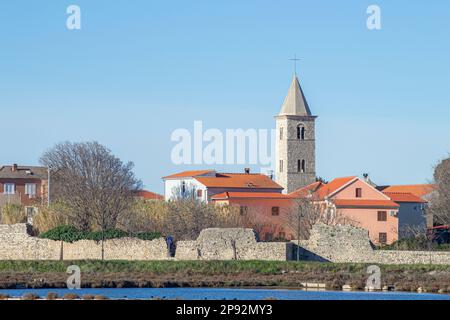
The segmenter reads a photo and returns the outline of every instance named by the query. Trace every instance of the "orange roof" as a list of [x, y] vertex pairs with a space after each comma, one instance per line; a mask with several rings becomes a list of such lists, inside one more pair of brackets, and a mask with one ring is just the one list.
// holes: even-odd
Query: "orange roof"
[[211, 197], [212, 200], [220, 200], [236, 198], [256, 198], [261, 199], [259, 198], [270, 199], [292, 199], [292, 197], [291, 196], [280, 193], [272, 192], [222, 192], [224, 193], [217, 194]]
[[406, 202], [421, 203], [425, 203], [428, 202], [419, 197], [415, 195], [410, 193], [390, 192], [384, 192], [383, 190], [383, 193], [389, 197], [392, 200], [396, 202]]
[[352, 199], [336, 199], [332, 202], [338, 207], [365, 207], [386, 208], [398, 208], [399, 206], [398, 204], [392, 201], [388, 200], [374, 200]]
[[348, 183], [357, 178], [357, 176], [349, 176], [351, 177], [346, 177], [336, 178], [331, 181], [327, 184], [323, 184], [317, 192], [317, 196], [319, 199], [323, 199], [330, 195]]
[[325, 185], [320, 181], [316, 181], [318, 182], [315, 182], [306, 186], [300, 188], [288, 194], [292, 197], [297, 198], [302, 198], [307, 196], [315, 192], [323, 185]]
[[163, 177], [163, 179], [178, 178], [182, 178], [193, 177], [206, 174], [209, 173], [214, 172], [214, 170], [192, 170], [188, 171], [185, 171], [167, 176]]
[[430, 193], [435, 189], [434, 185], [430, 184], [417, 184], [415, 185], [398, 185], [384, 186], [380, 186], [378, 189], [384, 192], [407, 193], [410, 193], [419, 197], [422, 197]]
[[164, 198], [165, 197], [161, 195], [150, 191], [144, 190], [138, 190], [140, 191], [136, 191], [135, 194], [138, 197], [140, 197], [147, 200], [163, 200]]
[[207, 187], [215, 187], [238, 188], [261, 189], [284, 189], [274, 181], [267, 176], [263, 174], [230, 173], [218, 173], [214, 176], [195, 177], [195, 179]]

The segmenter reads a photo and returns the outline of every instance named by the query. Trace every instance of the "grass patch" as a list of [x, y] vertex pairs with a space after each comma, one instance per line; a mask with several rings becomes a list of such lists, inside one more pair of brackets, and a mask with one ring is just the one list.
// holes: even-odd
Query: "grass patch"
[[[0, 261], [0, 272], [35, 273], [59, 272], [65, 273], [69, 265], [78, 265], [82, 272], [97, 273], [147, 272], [157, 274], [174, 274], [179, 273], [190, 274], [203, 274], [207, 275], [224, 274], [252, 273], [261, 274], [279, 274], [282, 272], [327, 272], [365, 273], [368, 264], [346, 263], [332, 263], [284, 261]], [[450, 265], [380, 265], [381, 271], [415, 272], [450, 271]]]

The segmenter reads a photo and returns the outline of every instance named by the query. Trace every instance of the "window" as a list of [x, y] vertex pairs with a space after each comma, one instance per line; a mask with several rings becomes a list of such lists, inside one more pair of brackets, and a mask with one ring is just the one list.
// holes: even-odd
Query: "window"
[[197, 196], [198, 198], [202, 198], [202, 191], [203, 190], [199, 189], [197, 191]]
[[382, 244], [386, 244], [387, 242], [387, 233], [379, 233], [379, 243]]
[[246, 206], [240, 206], [240, 215], [242, 216], [246, 215], [248, 211], [248, 207]]
[[34, 198], [36, 195], [36, 184], [32, 183], [26, 183], [25, 186], [25, 193], [27, 196], [28, 194], [30, 198]]
[[15, 194], [15, 184], [13, 183], [5, 183], [4, 186], [4, 194]]
[[183, 196], [186, 192], [186, 185], [185, 181], [182, 181], [181, 186], [181, 192]]
[[280, 136], [280, 140], [284, 139], [283, 138], [283, 127], [280, 127], [280, 134], [279, 132]]
[[283, 160], [280, 160], [279, 163], [279, 171], [282, 172], [283, 172]]
[[387, 212], [385, 211], [378, 211], [378, 221], [387, 221]]
[[304, 173], [305, 171], [305, 160], [298, 160], [297, 165], [297, 171], [300, 172]]
[[278, 216], [279, 214], [279, 207], [272, 207], [272, 216]]
[[362, 189], [360, 188], [356, 188], [355, 191], [355, 197], [357, 198], [361, 198], [362, 196]]
[[305, 127], [300, 125], [298, 126], [297, 127], [297, 139], [304, 140], [305, 138]]
[[390, 216], [395, 217], [397, 217], [397, 212], [393, 210], [391, 211], [390, 212]]

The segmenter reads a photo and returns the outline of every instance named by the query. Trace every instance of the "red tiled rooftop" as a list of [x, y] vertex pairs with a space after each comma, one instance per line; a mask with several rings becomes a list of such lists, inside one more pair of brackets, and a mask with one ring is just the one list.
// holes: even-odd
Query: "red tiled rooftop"
[[184, 178], [193, 177], [206, 174], [215, 171], [213, 170], [188, 170], [190, 171], [185, 171], [178, 173], [173, 174], [168, 176], [163, 177], [163, 179], [180, 178]]
[[319, 199], [323, 199], [330, 195], [344, 186], [349, 183], [353, 180], [357, 178], [356, 176], [349, 176], [351, 177], [346, 177], [336, 178], [329, 182], [329, 183], [325, 184], [318, 189], [317, 194], [317, 198]]
[[210, 177], [206, 176], [202, 177], [195, 177], [195, 179], [204, 185], [208, 187], [222, 187], [233, 188], [274, 189], [281, 189], [283, 188], [274, 181], [267, 176], [263, 174], [230, 173], [217, 173], [215, 177]]
[[422, 197], [430, 193], [434, 190], [435, 186], [432, 184], [417, 184], [413, 185], [399, 185], [381, 186], [377, 188], [383, 192], [406, 193], [410, 193], [419, 197]]
[[317, 191], [320, 187], [324, 185], [322, 182], [318, 181], [298, 189], [288, 194], [291, 196], [295, 198], [302, 198], [306, 197], [311, 194], [312, 194]]
[[419, 197], [415, 195], [410, 193], [390, 192], [384, 192], [383, 190], [383, 194], [387, 195], [390, 199], [396, 202], [404, 202], [421, 203], [425, 203], [428, 202]]
[[138, 197], [140, 197], [146, 200], [163, 200], [164, 198], [165, 197], [161, 195], [150, 191], [144, 190], [138, 190], [140, 191], [136, 191], [135, 194]]

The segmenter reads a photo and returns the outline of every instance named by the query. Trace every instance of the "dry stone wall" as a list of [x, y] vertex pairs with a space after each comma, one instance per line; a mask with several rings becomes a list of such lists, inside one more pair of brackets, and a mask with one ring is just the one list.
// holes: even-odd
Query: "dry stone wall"
[[203, 229], [196, 241], [178, 241], [175, 258], [178, 260], [271, 260], [286, 261], [292, 258], [293, 245], [291, 243], [279, 242], [257, 242], [253, 229], [237, 228], [228, 228], [224, 229], [218, 228]]
[[[300, 241], [300, 256], [302, 260], [323, 261], [342, 263], [352, 262], [357, 263], [394, 264], [450, 264], [450, 252], [440, 251], [411, 251], [389, 250], [374, 250], [370, 242], [367, 230], [347, 225], [328, 226], [323, 224], [316, 224], [311, 231], [309, 240]], [[297, 244], [297, 240], [292, 242]]]
[[[17, 224], [15, 225], [0, 225], [0, 260], [100, 260], [102, 257], [102, 243], [90, 240], [83, 240], [71, 243], [38, 238], [30, 236], [26, 224]], [[165, 260], [169, 258], [166, 242], [163, 238], [148, 241], [132, 238], [122, 238], [120, 239], [105, 240], [104, 245], [104, 258], [107, 260]]]

